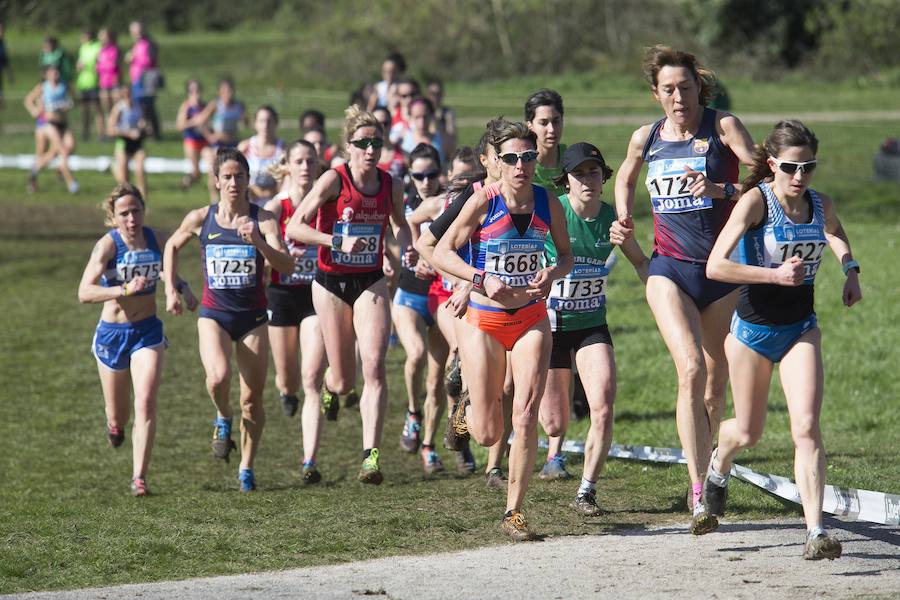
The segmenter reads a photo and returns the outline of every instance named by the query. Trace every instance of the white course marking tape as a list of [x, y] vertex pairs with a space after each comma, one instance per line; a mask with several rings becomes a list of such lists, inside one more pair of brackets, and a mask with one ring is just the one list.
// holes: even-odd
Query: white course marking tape
[[[890, 525], [900, 525], [900, 495], [826, 485], [824, 491], [823, 511], [830, 514], [844, 517], [851, 521], [862, 521]], [[733, 464], [731, 474], [738, 479], [751, 484], [771, 494], [800, 505], [799, 489], [792, 480], [777, 475], [758, 473], [744, 466]], [[672, 464], [687, 464], [682, 449], [612, 444], [608, 456], [614, 458]], [[568, 440], [563, 443], [562, 451], [571, 453], [584, 454], [584, 443]], [[539, 447], [548, 448], [548, 441], [543, 438], [539, 440]]]
[[[185, 159], [175, 159], [156, 157], [147, 157], [144, 164], [146, 173], [182, 173], [186, 174], [191, 172], [191, 164]], [[113, 163], [113, 158], [109, 156], [87, 156], [71, 155], [68, 160], [70, 171], [91, 171], [104, 172], [110, 169]], [[17, 155], [0, 155], [0, 168], [12, 168], [26, 170], [30, 170], [34, 162], [34, 154], [21, 154]], [[53, 169], [57, 167], [59, 159], [55, 157], [46, 168]], [[205, 161], [200, 161], [200, 171], [205, 173], [208, 169]], [[129, 168], [133, 169], [133, 161], [129, 161]]]

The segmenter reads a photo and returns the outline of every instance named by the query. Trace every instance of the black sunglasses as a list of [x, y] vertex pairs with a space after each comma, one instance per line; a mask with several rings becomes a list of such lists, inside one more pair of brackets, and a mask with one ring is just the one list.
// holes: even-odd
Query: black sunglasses
[[362, 138], [348, 141], [350, 144], [359, 149], [366, 150], [369, 146], [376, 150], [381, 149], [384, 144], [383, 138], [377, 137], [371, 138]]
[[498, 155], [498, 158], [506, 164], [514, 167], [521, 159], [523, 165], [537, 160], [538, 154], [536, 150], [529, 150], [518, 153], [514, 152], [509, 152]]
[[415, 173], [411, 172], [410, 175], [412, 178], [418, 181], [422, 181], [426, 179], [433, 179], [437, 178], [440, 174], [440, 170], [433, 170], [431, 171], [427, 171]]

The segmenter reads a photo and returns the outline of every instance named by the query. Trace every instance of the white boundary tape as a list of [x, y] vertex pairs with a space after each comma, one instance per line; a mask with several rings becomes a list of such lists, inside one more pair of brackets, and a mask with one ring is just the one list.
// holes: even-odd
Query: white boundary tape
[[[890, 525], [900, 525], [900, 495], [826, 485], [823, 506], [823, 511], [830, 514], [844, 517], [852, 521], [862, 521]], [[733, 464], [730, 474], [743, 481], [749, 483], [771, 494], [799, 505], [800, 501], [799, 490], [792, 480], [781, 476], [759, 473], [738, 464]], [[671, 464], [687, 464], [682, 449], [612, 444], [608, 453], [608, 457]], [[584, 443], [568, 440], [562, 446], [564, 452], [584, 454]], [[548, 445], [547, 439], [540, 439], [539, 446], [545, 449]]]
[[[185, 159], [175, 159], [156, 157], [147, 157], [144, 164], [146, 173], [182, 173], [186, 174], [191, 172], [191, 164]], [[67, 162], [71, 171], [91, 171], [104, 172], [110, 170], [113, 163], [113, 158], [109, 156], [86, 156], [72, 155]], [[17, 155], [0, 155], [0, 168], [8, 168], [30, 170], [34, 162], [34, 154], [19, 154]], [[207, 169], [206, 161], [200, 161], [200, 171], [205, 173]], [[58, 164], [58, 158], [51, 161], [49, 168], [54, 169]], [[133, 169], [133, 161], [129, 161], [129, 168]]]

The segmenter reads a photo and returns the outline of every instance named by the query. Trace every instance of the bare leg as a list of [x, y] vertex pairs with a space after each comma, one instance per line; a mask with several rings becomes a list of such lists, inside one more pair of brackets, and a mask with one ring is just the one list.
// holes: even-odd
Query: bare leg
[[704, 397], [704, 403], [710, 423], [710, 440], [714, 440], [717, 434], [719, 423], [724, 412], [725, 396], [728, 378], [728, 368], [726, 355], [724, 349], [724, 340], [729, 331], [730, 321], [735, 308], [738, 292], [736, 290], [706, 307], [701, 313], [701, 339], [707, 375]]
[[[385, 360], [390, 332], [390, 313], [386, 279], [382, 278], [366, 290], [356, 301], [353, 308], [353, 328], [356, 333], [361, 360], [364, 384], [360, 397], [360, 410], [363, 428], [363, 450], [380, 447], [387, 402], [387, 392]], [[353, 386], [349, 386], [341, 393], [345, 393]], [[354, 351], [352, 345], [348, 345], [350, 352]]]
[[404, 349], [406, 356], [404, 367], [404, 378], [407, 396], [407, 410], [411, 413], [418, 413], [426, 367], [426, 326], [424, 321], [416, 311], [406, 306], [392, 304], [392, 311], [393, 321], [397, 335]]
[[300, 386], [300, 361], [298, 340], [299, 340], [299, 327], [293, 326], [275, 326], [269, 325], [269, 337], [275, 371], [275, 383], [280, 393], [288, 396], [296, 394]]
[[98, 360], [97, 363], [104, 400], [105, 412], [108, 426], [124, 430], [130, 417], [130, 396], [131, 392], [129, 375], [128, 371], [115, 371], [107, 367]]
[[240, 376], [240, 384], [241, 390], [240, 403], [242, 415], [241, 424], [241, 469], [252, 469], [256, 453], [259, 447], [265, 423], [265, 414], [263, 400], [263, 393], [266, 380], [269, 347], [268, 340], [268, 327], [262, 324], [237, 342], [237, 360]]
[[585, 446], [585, 457], [583, 477], [590, 481], [596, 481], [603, 467], [612, 441], [613, 421], [613, 406], [616, 393], [616, 370], [613, 347], [607, 344], [600, 343], [584, 347], [577, 352], [576, 358], [590, 409], [590, 425]]
[[337, 394], [346, 394], [354, 387], [356, 374], [356, 353], [355, 346], [352, 342], [355, 338], [353, 322], [353, 309], [339, 298], [327, 290], [315, 281], [312, 285], [312, 298], [323, 336], [329, 369], [326, 373], [324, 384], [328, 390]]
[[217, 410], [218, 416], [228, 419], [232, 418], [233, 412], [229, 399], [231, 376], [231, 369], [230, 362], [233, 349], [231, 338], [214, 320], [206, 318], [198, 318], [198, 324], [200, 357], [205, 370], [207, 391]]
[[300, 338], [303, 348], [301, 368], [304, 397], [304, 401], [301, 418], [302, 422], [302, 430], [304, 461], [315, 460], [318, 452], [321, 429], [320, 392], [324, 374], [327, 363], [324, 343], [317, 316], [309, 316], [302, 321], [300, 327]]
[[423, 445], [434, 446], [436, 434], [446, 396], [444, 389], [444, 370], [447, 362], [449, 351], [446, 341], [437, 326], [433, 324], [428, 331], [428, 359], [426, 389], [426, 397], [424, 405], [424, 412]]
[[131, 373], [134, 390], [135, 419], [132, 431], [133, 463], [133, 478], [145, 478], [150, 460], [157, 426], [157, 397], [162, 369], [164, 352], [164, 346], [158, 346], [154, 348], [144, 348], [134, 353], [131, 358]]

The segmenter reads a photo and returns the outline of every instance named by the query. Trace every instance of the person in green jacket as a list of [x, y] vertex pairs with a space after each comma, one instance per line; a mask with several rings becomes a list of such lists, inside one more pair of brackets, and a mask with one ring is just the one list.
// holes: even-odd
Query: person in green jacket
[[[553, 282], [547, 304], [553, 340], [549, 370], [539, 415], [541, 425], [550, 437], [549, 463], [560, 462], [562, 441], [569, 422], [569, 393], [572, 376], [573, 357], [582, 378], [590, 411], [591, 422], [586, 442], [583, 475], [572, 506], [586, 516], [595, 516], [601, 513], [596, 500], [595, 485], [612, 441], [613, 403], [616, 391], [616, 371], [612, 340], [606, 320], [607, 263], [613, 249], [609, 236], [610, 226], [616, 218], [614, 207], [602, 201], [602, 185], [612, 174], [598, 148], [590, 143], [580, 142], [567, 148], [560, 162], [561, 172], [555, 183], [568, 191], [558, 198], [563, 207], [574, 257], [574, 267], [568, 275]], [[645, 283], [649, 261], [632, 238], [629, 243], [620, 248]], [[556, 264], [556, 249], [549, 237], [545, 246], [547, 265]]]
[[105, 138], [104, 119], [99, 100], [99, 80], [97, 70], [97, 60], [102, 46], [93, 29], [85, 29], [82, 33], [77, 62], [77, 74], [75, 82], [79, 106], [82, 114], [82, 137], [85, 141], [89, 140], [90, 122], [93, 113], [98, 139]]

